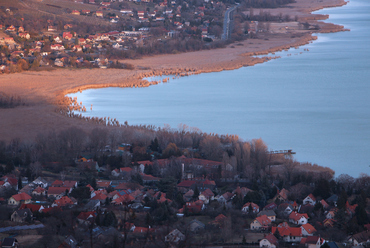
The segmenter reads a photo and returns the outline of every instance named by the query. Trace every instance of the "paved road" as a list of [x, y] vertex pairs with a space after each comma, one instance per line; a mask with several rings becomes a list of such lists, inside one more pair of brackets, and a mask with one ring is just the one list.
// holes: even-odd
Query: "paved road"
[[42, 224], [35, 224], [33, 225], [16, 226], [12, 226], [0, 228], [0, 233], [4, 232], [13, 231], [25, 230], [30, 229], [35, 229], [42, 228], [46, 227]]
[[231, 32], [231, 21], [232, 23], [231, 16], [232, 12], [240, 5], [236, 5], [226, 10], [224, 18], [223, 31], [222, 37], [221, 38], [222, 40], [226, 40], [229, 39]]

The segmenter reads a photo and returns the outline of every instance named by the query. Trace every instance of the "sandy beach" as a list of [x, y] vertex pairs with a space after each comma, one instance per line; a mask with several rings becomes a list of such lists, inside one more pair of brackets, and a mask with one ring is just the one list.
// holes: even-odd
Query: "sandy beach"
[[[256, 39], [250, 39], [232, 44], [225, 48], [213, 50], [207, 50], [178, 54], [153, 56], [135, 60], [124, 60], [120, 62], [129, 63], [135, 66], [135, 70], [109, 69], [58, 69], [50, 71], [28, 72], [0, 75], [0, 91], [8, 95], [20, 96], [25, 103], [25, 106], [0, 110], [0, 140], [10, 141], [11, 139], [19, 137], [23, 140], [33, 140], [40, 132], [56, 131], [73, 126], [77, 126], [87, 130], [93, 129], [96, 125], [77, 118], [71, 118], [61, 114], [60, 110], [66, 107], [65, 94], [91, 88], [112, 87], [145, 87], [151, 84], [140, 79], [149, 76], [163, 74], [194, 74], [236, 69], [245, 66], [251, 66], [258, 63], [262, 63], [271, 58], [256, 58], [252, 55], [265, 54], [306, 44], [315, 39], [311, 31], [292, 27], [282, 33], [280, 27], [276, 24], [269, 34], [262, 34]], [[313, 15], [312, 11], [328, 7], [340, 6], [345, 4], [345, 0], [324, 0], [320, 1], [312, 0], [296, 0], [296, 2], [284, 8], [273, 9], [269, 10], [263, 9], [274, 15], [280, 13], [298, 17], [298, 21], [306, 21], [313, 25], [319, 24], [321, 32], [332, 32], [345, 31], [342, 26], [319, 21], [329, 17], [324, 15]]]

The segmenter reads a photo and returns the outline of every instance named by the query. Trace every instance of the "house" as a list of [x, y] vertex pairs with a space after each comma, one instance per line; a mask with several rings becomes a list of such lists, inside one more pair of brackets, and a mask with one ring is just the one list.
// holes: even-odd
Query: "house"
[[96, 184], [98, 189], [108, 189], [112, 182], [110, 181], [97, 181]]
[[116, 177], [120, 176], [120, 172], [119, 169], [115, 169], [111, 171], [111, 175], [115, 177]]
[[190, 199], [192, 199], [194, 195], [194, 191], [190, 189], [190, 190], [183, 195], [183, 198], [185, 202], [188, 202], [192, 200]]
[[64, 196], [59, 199], [55, 200], [53, 204], [52, 203], [52, 207], [64, 207], [68, 206], [75, 205], [78, 203], [73, 201], [72, 200], [72, 199], [67, 196]]
[[287, 203], [283, 203], [278, 206], [278, 213], [282, 213], [283, 215], [288, 216], [294, 211], [294, 207], [291, 204]]
[[59, 44], [54, 44], [50, 45], [51, 50], [59, 51], [63, 51], [65, 48], [63, 45]]
[[[3, 178], [2, 176], [2, 181], [9, 183], [11, 187], [12, 187], [16, 190], [18, 190], [18, 182], [17, 178], [16, 178], [13, 176], [4, 176]], [[5, 42], [7, 38], [6, 36], [5, 40]], [[11, 38], [13, 41], [14, 42], [13, 38]]]
[[210, 222], [210, 224], [217, 225], [217, 226], [221, 227], [225, 224], [224, 223], [227, 218], [225, 215], [221, 214], [217, 215], [219, 216], [216, 216], [214, 221]]
[[290, 222], [295, 224], [298, 225], [303, 225], [308, 223], [308, 215], [306, 213], [302, 214], [301, 214], [297, 212], [292, 212], [289, 216], [289, 220]]
[[[174, 230], [170, 232], [166, 237], [165, 235], [165, 242], [168, 242], [172, 244], [173, 245], [177, 245], [178, 244], [182, 241], [185, 240], [185, 235], [181, 233], [178, 229], [174, 229]], [[177, 246], [173, 246], [175, 247]]]
[[271, 222], [271, 221], [266, 215], [262, 215], [253, 220], [251, 224], [250, 225], [250, 229], [253, 230], [257, 230], [266, 229], [270, 226]]
[[235, 194], [230, 192], [226, 192], [220, 196], [215, 197], [216, 200], [221, 203], [225, 203], [229, 202], [234, 198]]
[[280, 223], [277, 227], [272, 227], [271, 232], [272, 234], [276, 234], [274, 233], [278, 232], [285, 242], [300, 242], [302, 238], [302, 235], [301, 228], [297, 227], [290, 227], [287, 222], [282, 222], [284, 223]]
[[277, 239], [273, 234], [270, 234], [264, 237], [264, 238], [260, 240], [259, 245], [262, 248], [276, 248], [278, 244], [278, 240]]
[[249, 213], [250, 207], [252, 211], [252, 213], [254, 213], [255, 214], [259, 212], [259, 206], [256, 204], [252, 202], [247, 202], [249, 203], [244, 204], [242, 208], [242, 212], [247, 213]]
[[12, 215], [11, 216], [11, 221], [21, 223], [28, 222], [32, 220], [33, 216], [32, 212], [27, 208], [23, 208], [25, 209], [21, 209], [14, 211]]
[[274, 210], [275, 211], [278, 207], [276, 203], [274, 202], [273, 202], [269, 204], [264, 207], [263, 210]]
[[76, 15], [80, 15], [80, 12], [77, 10], [73, 10], [71, 13], [71, 14]]
[[51, 196], [57, 199], [59, 199], [65, 195], [71, 193], [71, 191], [72, 189], [68, 187], [49, 187], [49, 188], [47, 193], [50, 198]]
[[273, 201], [278, 200], [282, 202], [287, 201], [288, 199], [289, 191], [284, 188], [280, 191], [278, 190], [277, 194], [274, 198]]
[[196, 219], [195, 219], [191, 221], [188, 225], [189, 230], [192, 232], [196, 232], [200, 230], [203, 230], [205, 228], [205, 224]]
[[331, 210], [326, 213], [326, 218], [329, 219], [334, 219], [336, 211], [335, 210]]
[[311, 194], [309, 194], [303, 201], [303, 205], [307, 205], [308, 204], [314, 206], [316, 203], [316, 198]]
[[57, 31], [57, 28], [54, 26], [48, 26], [47, 31], [52, 32]]
[[46, 190], [43, 188], [38, 186], [38, 187], [33, 190], [31, 194], [34, 196], [45, 196], [46, 194]]
[[335, 207], [337, 206], [338, 196], [339, 195], [334, 194], [333, 195], [326, 199], [326, 202], [329, 204], [331, 204], [335, 206]]
[[95, 218], [97, 215], [95, 211], [90, 211], [88, 212], [81, 212], [77, 217], [77, 221], [81, 224], [92, 224], [90, 223], [94, 222]]
[[17, 194], [10, 197], [8, 201], [8, 205], [14, 205], [12, 206], [18, 205], [23, 203], [27, 204], [31, 202], [32, 197], [25, 193], [19, 193], [21, 194]]
[[45, 189], [48, 187], [48, 182], [41, 177], [39, 177], [32, 182], [35, 186], [41, 187]]
[[29, 210], [33, 213], [38, 212], [42, 212], [42, 211], [44, 208], [44, 206], [36, 204], [22, 204], [20, 208], [18, 209], [31, 209]]
[[70, 40], [72, 39], [73, 35], [69, 32], [63, 32], [62, 37], [63, 35], [63, 39]]
[[17, 248], [19, 247], [19, 243], [18, 243], [17, 239], [13, 238], [4, 238], [3, 242], [1, 243], [1, 247], [4, 248]]
[[199, 200], [198, 201], [192, 202], [186, 202], [186, 203], [183, 209], [185, 210], [185, 209], [190, 213], [199, 213], [203, 210], [205, 209], [205, 205], [203, 201]]
[[313, 235], [316, 231], [316, 230], [311, 224], [307, 223], [308, 224], [305, 224], [301, 226], [302, 234], [304, 236], [313, 236]]
[[101, 204], [99, 200], [90, 200], [86, 205], [85, 203], [84, 210], [86, 211], [90, 211], [97, 210], [99, 208]]
[[101, 11], [96, 11], [96, 17], [103, 17], [103, 12]]
[[12, 25], [8, 27], [8, 29], [7, 27], [5, 31], [10, 32], [15, 32], [16, 30], [16, 28]]
[[330, 208], [329, 204], [328, 204], [323, 198], [320, 202], [324, 209], [326, 210]]
[[209, 201], [214, 200], [214, 193], [209, 189], [207, 189], [202, 192], [201, 192], [199, 196], [198, 195], [199, 200], [201, 200], [206, 204], [210, 203], [209, 202]]
[[246, 187], [242, 187], [242, 189], [239, 185], [232, 193], [239, 195], [243, 198], [251, 191], [253, 190], [251, 190]]
[[352, 244], [354, 246], [364, 245], [369, 242], [370, 242], [370, 231], [367, 230], [353, 235], [348, 238], [348, 242]]
[[306, 238], [302, 238], [300, 244], [303, 245], [308, 248], [320, 248], [322, 244], [323, 244], [325, 240], [319, 237], [315, 236], [310, 236]]
[[276, 219], [276, 213], [272, 210], [263, 210], [257, 214], [257, 216], [266, 215], [273, 223]]
[[30, 34], [26, 32], [23, 32], [18, 34], [19, 36], [19, 37], [27, 39], [27, 40], [30, 39]]
[[69, 236], [64, 240], [62, 244], [57, 247], [59, 248], [76, 248], [78, 243], [76, 239], [71, 235]]

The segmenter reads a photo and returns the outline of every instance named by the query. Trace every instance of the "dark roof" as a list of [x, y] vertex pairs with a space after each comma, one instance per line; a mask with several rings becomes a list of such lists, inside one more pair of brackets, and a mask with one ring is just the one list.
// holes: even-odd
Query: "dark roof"
[[2, 247], [12, 247], [16, 241], [17, 242], [18, 242], [17, 239], [13, 238], [4, 238], [3, 242], [2, 243]]

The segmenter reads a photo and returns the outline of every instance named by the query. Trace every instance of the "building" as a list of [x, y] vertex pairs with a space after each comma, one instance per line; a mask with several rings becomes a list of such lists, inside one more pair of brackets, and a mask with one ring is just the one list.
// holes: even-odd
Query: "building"
[[11, 221], [21, 223], [28, 222], [32, 220], [33, 216], [32, 212], [27, 208], [23, 209], [15, 210], [11, 216]]
[[12, 205], [14, 206], [25, 203], [26, 204], [31, 203], [31, 201], [32, 197], [25, 193], [19, 193], [21, 194], [17, 194], [10, 197], [8, 201], [8, 205]]

